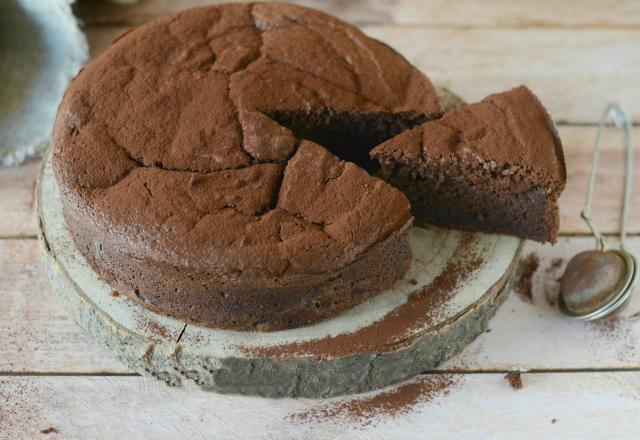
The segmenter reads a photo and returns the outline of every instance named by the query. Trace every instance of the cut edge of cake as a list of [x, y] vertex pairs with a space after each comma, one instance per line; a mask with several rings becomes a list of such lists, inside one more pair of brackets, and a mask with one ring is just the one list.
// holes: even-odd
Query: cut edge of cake
[[480, 102], [459, 107], [447, 112], [440, 119], [430, 120], [383, 143], [372, 150], [370, 155], [381, 164], [381, 176], [406, 194], [411, 203], [416, 224], [427, 223], [445, 227], [476, 231], [502, 233], [542, 242], [555, 242], [558, 234], [559, 220], [557, 200], [566, 183], [566, 168], [560, 138], [548, 113], [537, 97], [524, 85], [505, 92], [490, 95]]

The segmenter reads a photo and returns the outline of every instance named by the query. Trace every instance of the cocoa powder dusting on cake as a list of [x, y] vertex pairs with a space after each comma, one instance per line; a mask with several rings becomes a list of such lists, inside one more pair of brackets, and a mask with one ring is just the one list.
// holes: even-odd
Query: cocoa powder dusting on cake
[[414, 379], [409, 382], [390, 389], [381, 391], [369, 396], [358, 396], [344, 399], [310, 408], [302, 412], [289, 415], [287, 419], [293, 422], [320, 422], [327, 421], [349, 423], [347, 424], [362, 427], [373, 425], [380, 422], [386, 418], [393, 418], [410, 413], [417, 405], [434, 401], [449, 394], [451, 387], [457, 383], [457, 376], [433, 374]]
[[521, 374], [520, 372], [510, 372], [504, 376], [507, 381], [511, 387], [515, 390], [520, 390], [523, 388], [523, 384]]
[[529, 303], [533, 303], [533, 286], [532, 279], [539, 266], [539, 259], [538, 255], [534, 253], [531, 253], [524, 257], [521, 261], [518, 268], [516, 281], [514, 284], [514, 289], [517, 295], [524, 301]]
[[275, 347], [256, 348], [250, 347], [237, 347], [248, 354], [258, 356], [275, 357], [296, 354], [320, 355], [329, 357], [383, 350], [392, 351], [405, 342], [412, 331], [418, 328], [427, 327], [437, 320], [442, 305], [448, 301], [455, 292], [455, 288], [472, 274], [481, 266], [483, 261], [469, 246], [469, 240], [462, 240], [456, 254], [465, 256], [452, 259], [438, 276], [427, 286], [410, 294], [406, 302], [380, 320], [373, 323], [352, 333], [340, 334], [336, 336]]

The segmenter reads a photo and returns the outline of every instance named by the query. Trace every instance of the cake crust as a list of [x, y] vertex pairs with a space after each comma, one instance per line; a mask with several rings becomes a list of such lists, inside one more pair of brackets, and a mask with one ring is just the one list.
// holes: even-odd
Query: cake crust
[[275, 120], [274, 113], [328, 114], [325, 131], [330, 131], [332, 115], [380, 115], [377, 130], [386, 133], [442, 112], [432, 83], [396, 52], [333, 17], [305, 8], [281, 4], [233, 4], [192, 9], [148, 23], [119, 39], [75, 78], [59, 109], [53, 136], [53, 166], [63, 198], [66, 220], [78, 247], [97, 272], [125, 294], [155, 311], [197, 324], [234, 329], [274, 330], [302, 325], [340, 312], [388, 288], [407, 271], [410, 256], [405, 232], [412, 220], [408, 201], [402, 193], [351, 163], [342, 161], [325, 146], [300, 139], [305, 135]]

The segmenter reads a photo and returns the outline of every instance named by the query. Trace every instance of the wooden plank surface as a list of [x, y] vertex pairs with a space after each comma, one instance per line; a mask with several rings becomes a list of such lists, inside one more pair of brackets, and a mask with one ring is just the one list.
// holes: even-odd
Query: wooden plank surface
[[[635, 295], [629, 305], [620, 316], [607, 321], [588, 323], [573, 321], [561, 315], [557, 307], [558, 280], [568, 259], [580, 251], [594, 247], [592, 239], [587, 237], [563, 237], [555, 247], [528, 243], [522, 255], [530, 261], [523, 267], [532, 269], [530, 275], [523, 277], [490, 324], [490, 331], [483, 334], [459, 355], [442, 365], [440, 370], [471, 371], [541, 370], [614, 369], [640, 368], [640, 348], [636, 346], [640, 337], [640, 295]], [[0, 240], [0, 267], [7, 268], [0, 275], [0, 372], [74, 373], [88, 374], [99, 373], [127, 373], [128, 369], [114, 360], [109, 351], [93, 342], [80, 327], [76, 326], [61, 309], [53, 297], [40, 264], [38, 244], [35, 240]], [[630, 251], [640, 255], [640, 237], [635, 237], [628, 242]], [[530, 289], [527, 285], [529, 279], [532, 283]]]
[[640, 41], [640, 30], [549, 29], [545, 28], [507, 29], [429, 29], [420, 27], [405, 29], [389, 26], [368, 26], [363, 29], [369, 35], [384, 41], [396, 49], [430, 77], [435, 84], [446, 86], [470, 102], [479, 100], [488, 94], [508, 89], [524, 83], [538, 95], [557, 123], [596, 123], [606, 103], [616, 100], [634, 110], [632, 114], [636, 122], [640, 121], [640, 52], [637, 48]]
[[33, 160], [19, 167], [0, 167], [0, 237], [15, 237], [32, 236], [36, 234], [35, 209], [35, 182], [40, 163], [40, 160]]
[[[471, 103], [489, 94], [505, 90], [525, 83], [539, 96], [556, 122], [570, 124], [596, 124], [607, 103], [617, 100], [628, 107], [636, 123], [640, 122], [640, 28], [573, 29], [537, 27], [512, 29], [478, 28], [465, 29], [449, 28], [402, 27], [386, 25], [367, 25], [361, 27], [364, 32], [391, 45], [430, 77], [435, 84], [447, 87]], [[93, 55], [99, 53], [118, 35], [128, 27], [96, 26], [87, 29]]]
[[0, 371], [23, 372], [76, 372], [95, 373], [128, 371], [114, 359], [108, 349], [97, 344], [77, 325], [67, 315], [56, 300], [51, 292], [41, 260], [41, 251], [37, 240], [0, 240], [0, 322]]
[[[7, 438], [50, 438], [277, 439], [350, 439], [427, 438], [431, 439], [472, 438], [511, 439], [570, 438], [589, 439], [604, 438], [627, 439], [637, 438], [640, 430], [637, 419], [639, 404], [640, 372], [618, 373], [564, 373], [522, 374], [522, 389], [513, 389], [501, 374], [450, 375], [438, 378], [422, 376], [403, 386], [403, 391], [396, 387], [362, 396], [319, 401], [307, 399], [269, 399], [211, 394], [190, 387], [177, 389], [140, 377], [0, 377], [0, 402], [4, 403], [0, 417], [0, 432]], [[422, 401], [403, 405], [394, 417], [387, 414], [399, 405], [383, 408], [374, 396], [385, 393], [407, 401], [407, 389], [444, 381], [450, 383], [446, 388], [422, 394]]]
[[[450, 438], [453, 432], [465, 438], [638, 438], [640, 429], [636, 419], [640, 405], [640, 300], [637, 293], [629, 307], [617, 318], [597, 323], [580, 323], [567, 320], [556, 310], [557, 280], [570, 256], [593, 245], [588, 237], [565, 236], [587, 232], [578, 215], [584, 196], [597, 120], [607, 101], [618, 99], [631, 109], [638, 124], [640, 117], [640, 2], [613, 0], [579, 2], [490, 0], [485, 2], [432, 0], [303, 0], [299, 3], [318, 8], [362, 26], [364, 31], [389, 43], [426, 72], [438, 85], [446, 85], [469, 101], [524, 82], [541, 97], [560, 126], [569, 172], [567, 187], [560, 201], [562, 238], [556, 247], [529, 244], [524, 252], [531, 279], [530, 289], [525, 276], [494, 319], [488, 331], [440, 369], [457, 373], [447, 376], [455, 385], [394, 417], [372, 418], [366, 414], [355, 421], [342, 415], [305, 422], [295, 415], [331, 413], [332, 402], [297, 399], [270, 400], [205, 393], [192, 387], [174, 389], [138, 376], [101, 377], [131, 373], [75, 325], [53, 299], [40, 264], [38, 243], [32, 239], [13, 239], [35, 235], [32, 193], [39, 161], [14, 169], [0, 168], [0, 419], [0, 438], [103, 438], [117, 432], [120, 438], [392, 438]], [[82, 0], [75, 8], [86, 23], [93, 54], [99, 53], [121, 32], [155, 17], [212, 0], [145, 0], [130, 6], [118, 6], [104, 1]], [[617, 136], [605, 138], [594, 212], [599, 225], [606, 232], [617, 232], [622, 184], [623, 159]], [[523, 389], [515, 390], [504, 380], [504, 371], [515, 369], [547, 370], [522, 375]], [[636, 179], [630, 231], [640, 235], [640, 188]], [[631, 241], [631, 251], [640, 255], [640, 236]], [[419, 377], [416, 382], [442, 377], [441, 373]], [[640, 140], [640, 128], [635, 129], [635, 138]]]
[[[475, 27], [489, 27], [506, 26], [515, 27], [538, 26], [587, 27], [628, 27], [640, 25], [640, 3], [631, 1], [607, 0], [583, 0], [577, 8], [573, 2], [561, 2], [550, 0], [527, 0], [523, 1], [491, 0], [480, 3], [474, 0], [460, 0], [455, 2], [444, 0], [299, 0], [289, 2], [319, 9], [356, 24], [382, 24]], [[179, 2], [168, 0], [146, 0], [127, 6], [119, 5], [104, 1], [80, 0], [76, 8], [77, 14], [90, 24], [139, 24], [160, 16], [191, 7], [224, 2], [238, 2], [242, 0], [186, 0]]]

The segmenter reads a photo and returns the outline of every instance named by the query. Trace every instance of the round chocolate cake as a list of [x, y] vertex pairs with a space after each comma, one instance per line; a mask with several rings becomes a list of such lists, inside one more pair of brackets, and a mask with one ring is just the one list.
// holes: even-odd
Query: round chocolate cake
[[404, 194], [375, 176], [380, 165], [368, 156], [373, 147], [442, 113], [438, 99], [430, 81], [393, 50], [339, 20], [313, 10], [283, 4], [234, 4], [193, 9], [157, 20], [124, 35], [76, 76], [59, 109], [53, 140], [53, 164], [63, 200], [66, 222], [81, 253], [95, 270], [116, 289], [152, 310], [200, 325], [231, 329], [273, 330], [300, 326], [345, 310], [392, 286], [408, 270], [410, 258], [406, 232], [412, 221], [410, 204]]

